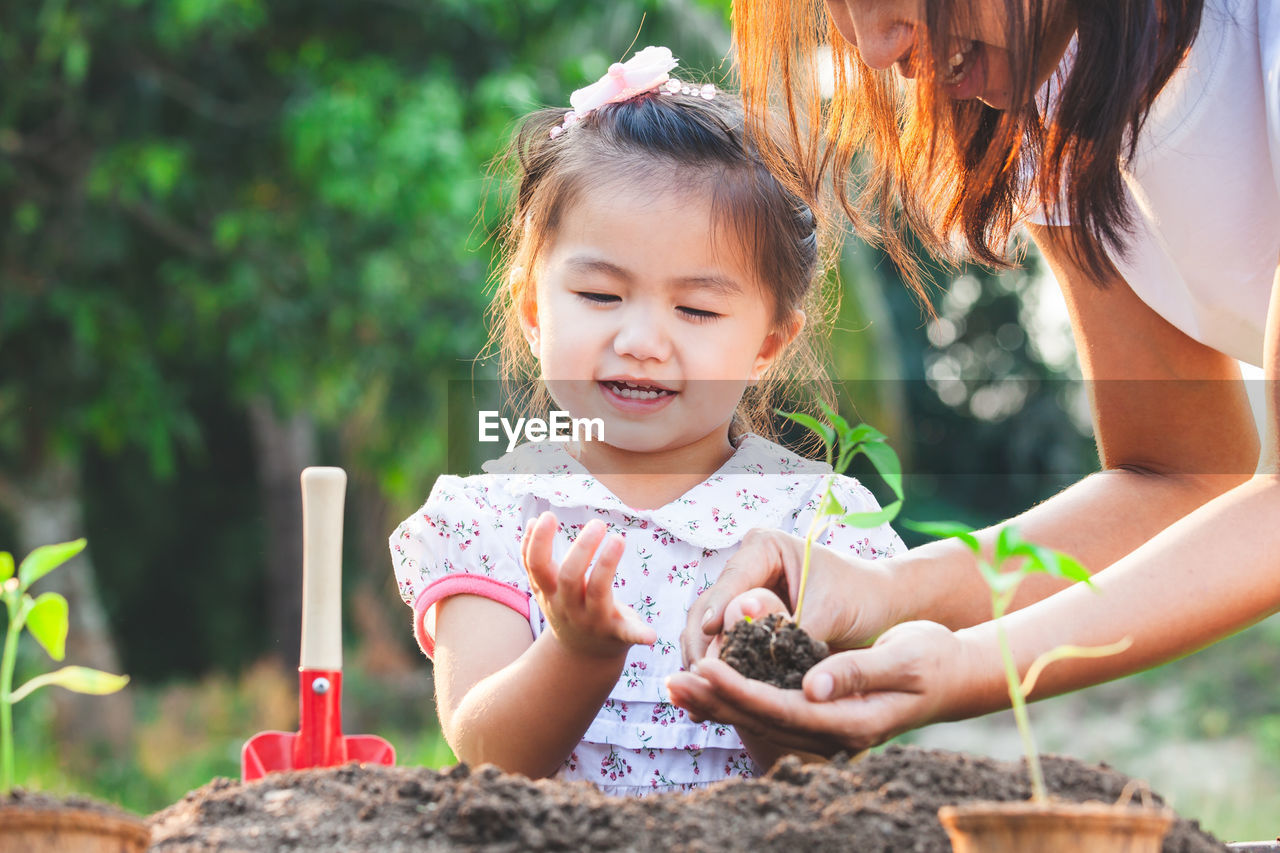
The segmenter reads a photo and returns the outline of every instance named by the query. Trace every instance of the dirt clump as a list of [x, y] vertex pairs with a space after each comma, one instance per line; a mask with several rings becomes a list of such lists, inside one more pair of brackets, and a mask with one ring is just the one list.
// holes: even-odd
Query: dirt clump
[[793, 621], [778, 613], [772, 613], [762, 619], [742, 619], [726, 632], [720, 653], [720, 658], [746, 677], [765, 682], [784, 689], [799, 689], [804, 675], [811, 667], [830, 653], [826, 643], [814, 639]]
[[[444, 771], [405, 767], [357, 766], [274, 774], [250, 785], [219, 778], [151, 818], [154, 853], [203, 853], [214, 850], [253, 853], [272, 851], [399, 853], [410, 851], [736, 851], [855, 850], [861, 853], [950, 853], [950, 843], [935, 814], [941, 805], [981, 799], [1016, 800], [1029, 798], [1029, 784], [1021, 764], [940, 751], [893, 746], [864, 758], [807, 765], [785, 758], [766, 777], [725, 781], [688, 794], [666, 793], [639, 799], [609, 798], [584, 782], [533, 781], [486, 766], [473, 772], [463, 765]], [[1115, 802], [1129, 779], [1118, 772], [1065, 758], [1046, 757], [1045, 770], [1051, 795], [1064, 800]], [[1206, 853], [1228, 849], [1192, 822], [1179, 819], [1165, 840], [1163, 853]]]

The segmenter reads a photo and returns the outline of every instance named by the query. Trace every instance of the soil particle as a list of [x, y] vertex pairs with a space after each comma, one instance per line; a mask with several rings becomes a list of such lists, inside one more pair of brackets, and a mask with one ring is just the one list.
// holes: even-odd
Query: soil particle
[[[855, 850], [861, 853], [950, 853], [950, 844], [935, 814], [941, 805], [979, 799], [1014, 800], [1029, 798], [1029, 785], [1021, 765], [957, 753], [893, 746], [859, 760], [807, 765], [786, 758], [765, 778], [723, 782], [689, 794], [665, 794], [639, 799], [610, 799], [585, 782], [532, 781], [485, 766], [472, 772], [462, 765], [443, 772], [407, 767], [355, 766], [276, 774], [248, 785], [217, 779], [151, 818], [154, 853], [261, 852], [287, 850], [399, 853], [406, 851], [738, 851]], [[1116, 802], [1129, 779], [1112, 770], [1050, 755], [1043, 760], [1050, 794], [1062, 800]], [[1228, 849], [1191, 822], [1179, 819], [1166, 837], [1163, 853], [1206, 853]]]
[[719, 657], [746, 677], [765, 682], [784, 689], [799, 689], [804, 675], [813, 665], [827, 656], [829, 651], [825, 643], [814, 639], [794, 622], [775, 612], [757, 620], [740, 619], [726, 634]]

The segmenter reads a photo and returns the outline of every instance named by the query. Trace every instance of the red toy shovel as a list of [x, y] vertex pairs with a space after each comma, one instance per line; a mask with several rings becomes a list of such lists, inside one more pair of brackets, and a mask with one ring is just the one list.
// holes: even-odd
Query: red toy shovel
[[341, 730], [341, 556], [346, 474], [340, 467], [309, 467], [301, 473], [304, 548], [303, 552], [303, 598], [300, 661], [300, 721], [298, 733], [264, 731], [252, 737], [242, 748], [242, 778], [250, 782], [270, 772], [339, 765], [351, 761], [390, 765], [395, 763], [395, 750], [388, 741], [374, 735], [342, 735]]

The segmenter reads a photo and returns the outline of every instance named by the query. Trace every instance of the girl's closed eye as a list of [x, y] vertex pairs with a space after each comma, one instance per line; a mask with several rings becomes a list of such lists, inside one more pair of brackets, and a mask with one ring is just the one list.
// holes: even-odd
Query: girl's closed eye
[[678, 306], [677, 310], [688, 319], [698, 323], [709, 322], [719, 318], [723, 315], [712, 311], [685, 306]]
[[618, 303], [622, 300], [618, 295], [609, 293], [589, 291], [578, 291], [574, 294], [582, 300], [594, 305], [605, 305]]

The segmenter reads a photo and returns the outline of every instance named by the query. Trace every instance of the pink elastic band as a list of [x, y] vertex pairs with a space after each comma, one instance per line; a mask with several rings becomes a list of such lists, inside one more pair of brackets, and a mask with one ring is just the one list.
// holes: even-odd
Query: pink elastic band
[[433, 582], [420, 593], [414, 603], [414, 634], [422, 650], [430, 659], [434, 655], [434, 639], [427, 630], [425, 622], [428, 610], [444, 598], [461, 594], [476, 595], [507, 606], [528, 620], [530, 611], [528, 595], [512, 586], [487, 576], [463, 573], [449, 575]]

